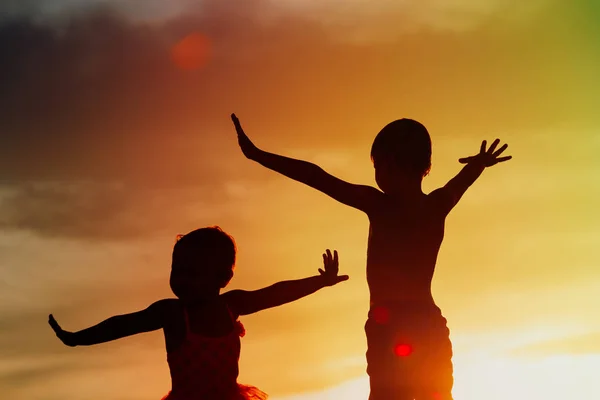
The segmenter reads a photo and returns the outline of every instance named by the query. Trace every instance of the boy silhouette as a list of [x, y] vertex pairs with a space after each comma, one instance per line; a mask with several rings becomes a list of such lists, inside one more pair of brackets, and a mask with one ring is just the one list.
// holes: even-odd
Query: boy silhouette
[[422, 191], [422, 180], [429, 173], [431, 165], [431, 140], [427, 129], [419, 122], [409, 119], [402, 119], [391, 122], [380, 131], [372, 144], [371, 157], [374, 164], [376, 181], [381, 191], [373, 187], [348, 183], [331, 175], [315, 164], [266, 152], [256, 147], [244, 132], [236, 115], [232, 116], [241, 149], [246, 157], [266, 167], [318, 190], [344, 204], [367, 213], [370, 223], [367, 254], [367, 278], [370, 295], [370, 310], [365, 327], [368, 349], [366, 354], [371, 390], [369, 400], [452, 400], [453, 375], [452, 348], [445, 319], [433, 299], [431, 285], [438, 253], [443, 239], [445, 219], [466, 191], [487, 167], [509, 160], [511, 156], [499, 157], [507, 148], [506, 144], [496, 149], [500, 141], [496, 139], [487, 150], [484, 140], [477, 155], [459, 159], [465, 167], [444, 186], [428, 194]]

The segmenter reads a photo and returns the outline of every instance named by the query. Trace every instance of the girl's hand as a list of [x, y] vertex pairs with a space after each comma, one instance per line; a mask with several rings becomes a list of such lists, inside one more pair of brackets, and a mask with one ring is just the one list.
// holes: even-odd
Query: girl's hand
[[323, 254], [324, 268], [318, 271], [325, 280], [327, 286], [332, 286], [336, 284], [349, 279], [348, 275], [338, 276], [339, 268], [338, 254], [335, 249], [332, 257], [331, 251], [327, 248], [326, 253]]
[[486, 146], [487, 142], [484, 140], [481, 145], [480, 153], [474, 156], [459, 159], [459, 162], [463, 164], [467, 164], [475, 162], [480, 163], [485, 167], [489, 167], [494, 165], [498, 163], [510, 160], [512, 156], [499, 157], [506, 149], [509, 145], [505, 144], [497, 150], [496, 149], [497, 145], [501, 142], [497, 138], [492, 144], [486, 152]]
[[70, 347], [74, 347], [77, 345], [74, 339], [74, 333], [65, 331], [62, 329], [54, 318], [51, 313], [49, 316], [49, 323], [52, 328], [56, 334], [57, 337], [66, 345]]
[[240, 123], [238, 119], [235, 114], [231, 114], [231, 118], [233, 122], [237, 133], [239, 145], [243, 153], [247, 158], [252, 160], [258, 152], [258, 149], [247, 136], [242, 128]]

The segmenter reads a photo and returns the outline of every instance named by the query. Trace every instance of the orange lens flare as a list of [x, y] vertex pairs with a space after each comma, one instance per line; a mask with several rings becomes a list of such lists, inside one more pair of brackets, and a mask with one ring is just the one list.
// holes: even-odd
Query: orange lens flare
[[211, 47], [210, 40], [205, 36], [199, 33], [192, 33], [184, 38], [173, 47], [171, 53], [172, 60], [177, 67], [183, 70], [190, 71], [197, 70], [205, 66], [209, 61], [211, 54]]

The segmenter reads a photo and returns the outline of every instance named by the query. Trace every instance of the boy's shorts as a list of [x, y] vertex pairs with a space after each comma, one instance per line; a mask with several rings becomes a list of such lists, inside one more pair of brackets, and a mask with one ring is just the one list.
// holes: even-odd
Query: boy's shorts
[[452, 347], [446, 322], [439, 308], [434, 304], [408, 303], [372, 306], [365, 326], [368, 348], [366, 355], [368, 367], [367, 372], [370, 378], [371, 392], [370, 400], [420, 399], [427, 400], [451, 400], [453, 381]]

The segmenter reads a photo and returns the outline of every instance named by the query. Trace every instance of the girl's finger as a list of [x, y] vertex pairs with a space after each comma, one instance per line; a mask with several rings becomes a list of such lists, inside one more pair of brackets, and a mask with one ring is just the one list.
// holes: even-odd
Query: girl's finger
[[501, 157], [496, 160], [498, 162], [502, 162], [507, 161], [513, 158], [511, 157], [513, 156], [504, 156], [506, 157]]
[[487, 141], [485, 140], [483, 140], [480, 147], [480, 153], [485, 153], [487, 144]]

